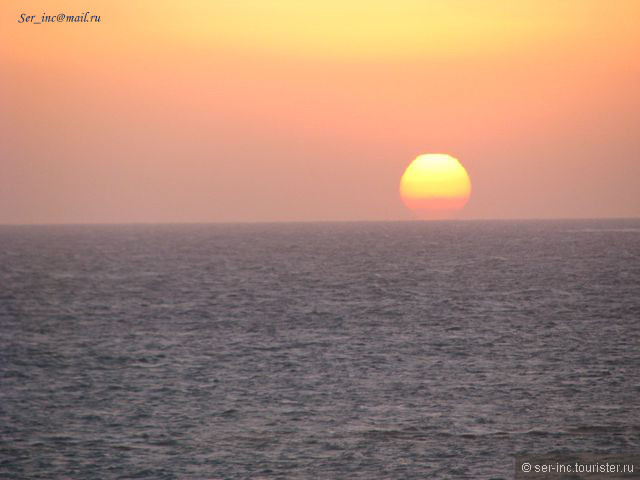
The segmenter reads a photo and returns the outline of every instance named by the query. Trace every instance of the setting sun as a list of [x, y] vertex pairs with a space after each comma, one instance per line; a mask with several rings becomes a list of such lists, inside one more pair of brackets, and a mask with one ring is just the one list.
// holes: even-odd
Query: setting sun
[[424, 154], [418, 156], [406, 169], [401, 179], [400, 186], [400, 194], [405, 205], [419, 217], [425, 219], [437, 219], [450, 217], [465, 206], [470, 196], [471, 186], [469, 177], [465, 169], [458, 160], [448, 154]]

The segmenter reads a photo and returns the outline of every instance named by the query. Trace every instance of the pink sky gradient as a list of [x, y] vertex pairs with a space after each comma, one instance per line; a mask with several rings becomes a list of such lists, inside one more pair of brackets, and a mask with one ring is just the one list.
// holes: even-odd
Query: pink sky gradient
[[[371, 2], [200, 2], [195, 0], [159, 6], [157, 2], [46, 2], [12, 1], [0, 5], [0, 223], [171, 222], [363, 220], [400, 220], [413, 218], [398, 196], [398, 183], [405, 167], [420, 153], [443, 152], [456, 156], [469, 171], [474, 191], [460, 218], [640, 217], [640, 87], [640, 2], [611, 1], [521, 2], [447, 2], [387, 1]], [[20, 13], [87, 12], [101, 14], [101, 24], [18, 24]]]

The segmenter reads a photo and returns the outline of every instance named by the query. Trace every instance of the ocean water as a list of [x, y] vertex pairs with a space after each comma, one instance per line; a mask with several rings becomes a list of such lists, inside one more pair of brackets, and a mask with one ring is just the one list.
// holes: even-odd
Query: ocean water
[[512, 478], [515, 453], [640, 452], [640, 220], [277, 224], [265, 225], [85, 226], [0, 227], [0, 478], [145, 479], [339, 479]]

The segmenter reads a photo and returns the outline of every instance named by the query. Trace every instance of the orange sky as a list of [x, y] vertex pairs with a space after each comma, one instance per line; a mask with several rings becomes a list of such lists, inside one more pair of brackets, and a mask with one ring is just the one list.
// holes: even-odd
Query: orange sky
[[[510, 218], [640, 216], [640, 2], [588, 0], [540, 1], [308, 0], [64, 1], [15, 0], [0, 3], [0, 223], [167, 222], [411, 219], [398, 194], [398, 183], [405, 167], [421, 152], [446, 152], [461, 160], [470, 174], [474, 191], [462, 218]], [[100, 24], [19, 24], [20, 15], [82, 14], [87, 11], [101, 16]]]

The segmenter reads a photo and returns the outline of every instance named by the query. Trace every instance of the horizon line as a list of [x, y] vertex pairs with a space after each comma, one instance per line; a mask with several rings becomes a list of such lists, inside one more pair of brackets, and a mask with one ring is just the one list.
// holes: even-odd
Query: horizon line
[[504, 217], [433, 219], [402, 219], [368, 220], [364, 219], [354, 220], [259, 220], [253, 221], [249, 220], [227, 221], [141, 221], [119, 222], [47, 222], [17, 223], [0, 223], [0, 227], [24, 227], [57, 226], [143, 226], [216, 225], [249, 225], [324, 224], [371, 223], [455, 223], [478, 222], [503, 222], [516, 221], [520, 222], [547, 221], [581, 221], [624, 220], [640, 220], [640, 216], [610, 216], [606, 217]]

